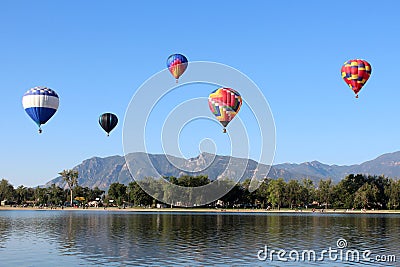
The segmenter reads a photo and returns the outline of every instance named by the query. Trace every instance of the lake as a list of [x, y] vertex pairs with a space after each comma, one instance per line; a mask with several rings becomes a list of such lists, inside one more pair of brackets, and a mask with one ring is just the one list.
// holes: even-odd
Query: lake
[[170, 266], [358, 266], [364, 265], [375, 266], [400, 266], [400, 214], [345, 214], [311, 213], [281, 213], [179, 212], [133, 212], [98, 210], [24, 210], [8, 211], [2, 210], [0, 214], [0, 266]]

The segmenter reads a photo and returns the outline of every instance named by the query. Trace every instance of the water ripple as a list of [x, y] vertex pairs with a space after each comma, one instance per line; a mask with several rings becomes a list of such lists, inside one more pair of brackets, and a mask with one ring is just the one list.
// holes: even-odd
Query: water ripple
[[359, 262], [349, 261], [343, 262], [331, 260], [325, 255], [324, 260], [280, 261], [276, 251], [272, 258], [262, 261], [257, 258], [258, 251], [268, 247], [269, 251], [285, 250], [287, 254], [291, 251], [315, 251], [319, 256], [323, 250], [338, 249], [336, 241], [340, 238], [346, 240], [347, 246], [343, 250], [371, 251], [371, 257], [397, 255], [397, 249], [400, 244], [400, 216], [386, 215], [375, 215], [363, 216], [347, 214], [343, 215], [307, 214], [254, 214], [166, 213], [114, 212], [90, 211], [0, 211], [0, 252], [4, 266], [58, 266], [62, 261], [63, 265], [80, 266], [309, 266], [341, 266], [395, 266], [394, 262]]

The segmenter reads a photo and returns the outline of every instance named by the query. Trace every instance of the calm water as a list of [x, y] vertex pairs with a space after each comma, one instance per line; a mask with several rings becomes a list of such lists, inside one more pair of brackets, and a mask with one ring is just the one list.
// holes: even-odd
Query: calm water
[[[363, 265], [376, 266], [400, 266], [400, 215], [338, 214], [311, 214], [307, 213], [273, 214], [202, 213], [115, 212], [102, 210], [96, 211], [45, 211], [0, 211], [0, 266], [162, 266], [320, 266], [359, 266]], [[365, 257], [374, 260], [376, 256], [392, 262], [355, 262], [355, 258], [343, 256], [350, 250], [357, 250], [362, 261], [362, 253], [368, 249], [372, 252]], [[307, 258], [307, 253], [301, 258], [303, 250], [313, 250], [316, 254], [315, 260]], [[348, 247], [338, 248], [337, 242], [339, 238], [345, 239]], [[271, 261], [271, 250], [278, 251], [283, 249], [287, 252], [279, 259], [277, 253], [273, 252]], [[321, 251], [331, 248], [331, 259]], [[265, 246], [267, 246], [267, 256], [265, 257]], [[338, 259], [342, 252], [342, 261]], [[396, 256], [397, 263], [393, 261]]]

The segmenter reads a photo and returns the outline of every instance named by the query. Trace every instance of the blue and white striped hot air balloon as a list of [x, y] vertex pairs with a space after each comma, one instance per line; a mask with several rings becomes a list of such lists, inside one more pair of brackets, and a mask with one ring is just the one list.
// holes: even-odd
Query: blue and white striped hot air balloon
[[48, 87], [39, 86], [31, 89], [27, 91], [24, 95], [22, 99], [22, 103], [24, 108], [26, 112], [33, 121], [38, 125], [40, 134], [42, 132], [41, 125], [44, 124], [54, 115], [58, 108], [59, 104], [59, 98], [56, 92]]

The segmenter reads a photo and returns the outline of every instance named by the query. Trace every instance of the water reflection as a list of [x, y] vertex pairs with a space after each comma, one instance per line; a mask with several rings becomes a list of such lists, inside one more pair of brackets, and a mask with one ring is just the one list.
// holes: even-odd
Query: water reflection
[[[297, 250], [312, 249], [318, 251], [336, 246], [337, 238], [346, 238], [349, 247], [361, 250], [369, 249], [376, 253], [397, 254], [397, 248], [400, 244], [400, 215], [357, 215], [345, 214], [341, 215], [321, 214], [246, 214], [214, 213], [167, 213], [91, 211], [19, 211], [19, 212], [0, 212], [0, 251], [4, 260], [12, 262], [15, 256], [11, 249], [28, 240], [39, 247], [44, 242], [56, 251], [46, 260], [62, 260], [67, 256], [76, 261], [71, 264], [84, 260], [84, 265], [112, 265], [159, 266], [228, 265], [245, 266], [263, 265], [290, 266], [323, 265], [336, 266], [331, 262], [260, 262], [257, 258], [257, 251], [266, 245], [275, 249]], [[37, 253], [36, 257], [40, 257], [43, 263], [49, 256], [45, 248], [42, 253]]]
[[0, 248], [4, 248], [4, 243], [6, 242], [9, 237], [9, 233], [11, 226], [11, 221], [9, 218], [5, 217], [0, 217]]

